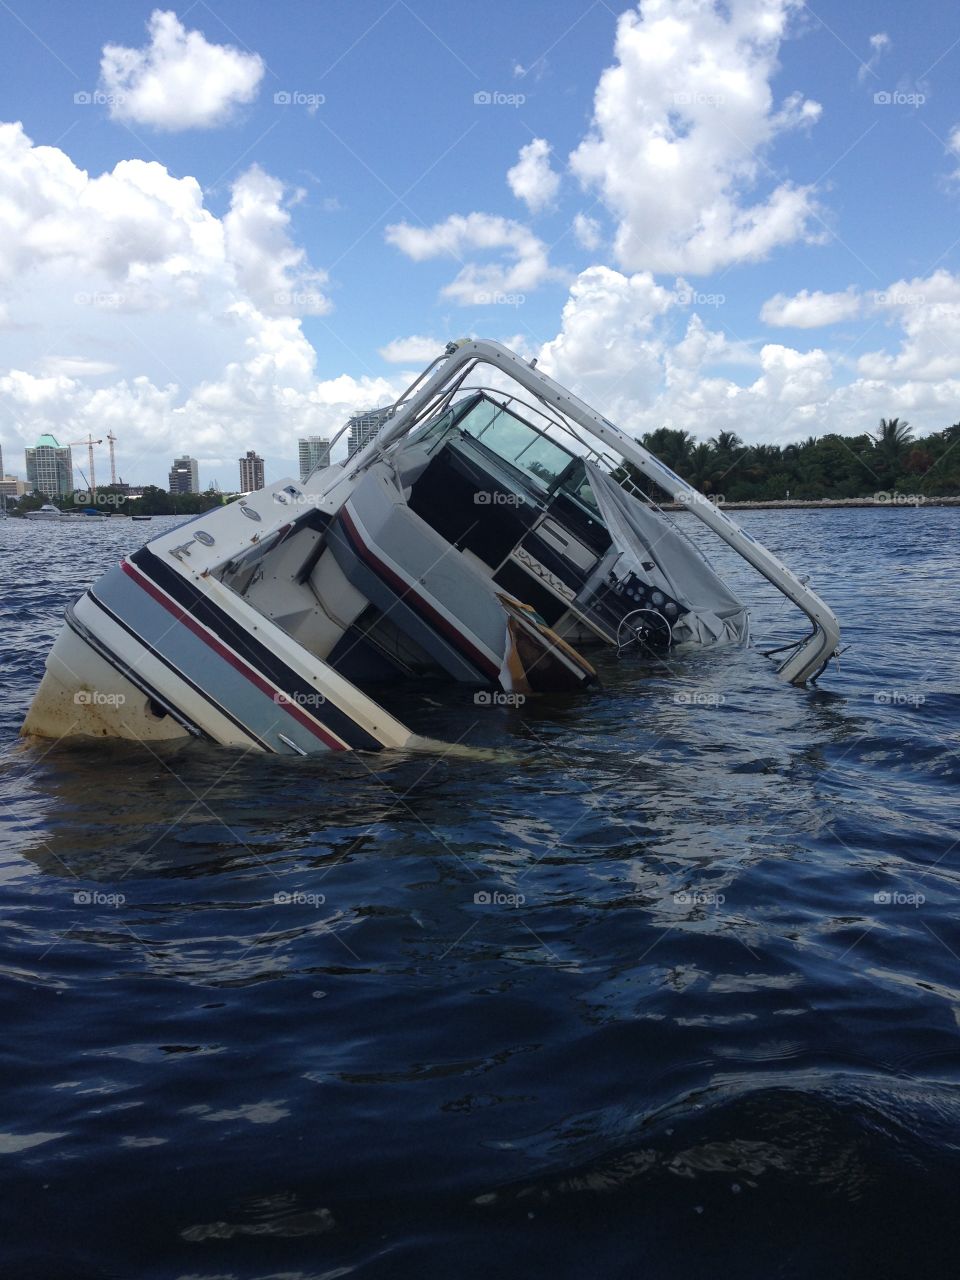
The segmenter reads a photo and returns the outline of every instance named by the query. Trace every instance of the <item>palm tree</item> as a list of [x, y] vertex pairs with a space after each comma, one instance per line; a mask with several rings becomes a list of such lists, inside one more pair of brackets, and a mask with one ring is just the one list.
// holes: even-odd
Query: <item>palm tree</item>
[[698, 443], [691, 450], [688, 463], [688, 474], [690, 482], [698, 489], [705, 492], [712, 488], [711, 478], [715, 465], [715, 457], [712, 447], [705, 443]]
[[747, 474], [751, 480], [758, 481], [764, 480], [775, 470], [779, 468], [781, 457], [781, 448], [777, 445], [767, 445], [762, 444], [751, 447], [749, 454]]
[[690, 454], [694, 441], [692, 434], [685, 430], [662, 427], [643, 436], [642, 443], [669, 467], [680, 475], [684, 475], [687, 469]]
[[908, 447], [912, 441], [912, 430], [907, 422], [897, 418], [885, 419], [881, 418], [878, 432], [871, 437], [874, 443], [873, 453], [875, 462], [874, 469], [884, 485], [891, 485], [897, 483], [897, 477], [902, 470], [903, 461]]
[[898, 417], [889, 420], [881, 418], [879, 431], [871, 437], [876, 443], [877, 450], [891, 460], [896, 461], [903, 452], [907, 444], [911, 443], [913, 434], [912, 429], [906, 421], [902, 422]]
[[739, 437], [733, 432], [725, 431], [721, 431], [717, 436], [711, 439], [710, 443], [719, 455], [729, 456], [743, 447], [743, 443]]

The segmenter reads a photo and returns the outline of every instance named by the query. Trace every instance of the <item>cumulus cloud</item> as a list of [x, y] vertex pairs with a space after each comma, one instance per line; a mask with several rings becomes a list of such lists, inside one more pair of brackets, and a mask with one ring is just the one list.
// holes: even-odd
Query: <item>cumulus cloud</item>
[[389, 225], [385, 233], [387, 241], [414, 261], [419, 262], [439, 257], [451, 257], [462, 262], [467, 255], [477, 251], [500, 252], [499, 260], [483, 264], [466, 262], [452, 282], [443, 287], [441, 294], [461, 305], [485, 305], [534, 290], [546, 281], [560, 274], [549, 264], [547, 247], [529, 228], [513, 220], [485, 213], [474, 212], [464, 216], [456, 214], [431, 227], [418, 227], [405, 223]]
[[850, 435], [873, 429], [880, 416], [906, 416], [920, 430], [937, 430], [956, 420], [960, 389], [960, 277], [941, 269], [928, 277], [899, 281], [860, 299], [862, 312], [889, 321], [895, 351], [874, 350], [861, 356], [852, 370], [846, 354], [817, 346], [806, 350], [780, 343], [750, 344], [732, 341], [720, 328], [711, 327], [712, 308], [686, 310], [682, 279], [673, 290], [662, 287], [647, 271], [629, 275], [604, 267], [590, 267], [578, 276], [571, 288], [558, 333], [539, 349], [539, 365], [631, 432], [641, 433], [665, 425], [685, 429], [701, 440], [731, 429], [748, 442], [782, 442], [832, 432]]
[[616, 64], [603, 72], [596, 93], [591, 131], [570, 156], [572, 169], [586, 190], [596, 191], [618, 222], [614, 248], [624, 268], [702, 274], [736, 263], [762, 259], [778, 246], [813, 237], [811, 227], [816, 208], [813, 188], [783, 182], [751, 201], [750, 193], [767, 171], [758, 157], [783, 133], [816, 122], [821, 106], [795, 92], [777, 107], [771, 87], [779, 49], [801, 0], [641, 0], [638, 8], [619, 17], [615, 48]]
[[544, 138], [536, 138], [520, 149], [518, 161], [507, 173], [507, 180], [513, 194], [527, 205], [531, 212], [539, 212], [553, 203], [560, 186], [560, 175], [552, 169], [550, 162], [551, 147]]
[[791, 297], [781, 293], [773, 296], [764, 303], [761, 310], [761, 318], [765, 323], [775, 327], [814, 328], [829, 325], [856, 318], [861, 312], [861, 300], [857, 290], [850, 288], [843, 292], [829, 293], [803, 290]]
[[862, 355], [857, 364], [858, 371], [867, 378], [886, 380], [907, 379], [915, 383], [931, 383], [960, 378], [960, 278], [941, 268], [929, 277], [895, 281], [885, 289], [871, 293], [870, 300], [877, 313], [901, 328], [904, 337], [898, 352], [892, 353], [877, 351]]
[[141, 49], [106, 44], [101, 56], [101, 87], [109, 97], [112, 118], [148, 125], [160, 130], [172, 131], [213, 127], [228, 122], [237, 107], [255, 99], [265, 67], [258, 54], [245, 53], [229, 45], [219, 45], [208, 42], [200, 31], [188, 31], [172, 11], [155, 10], [148, 21], [149, 43]]
[[236, 270], [239, 283], [263, 311], [273, 314], [294, 311], [299, 314], [322, 314], [330, 309], [329, 301], [322, 291], [327, 283], [326, 273], [307, 267], [305, 250], [294, 245], [289, 236], [290, 214], [283, 204], [284, 190], [282, 183], [255, 165], [237, 179], [232, 188], [230, 208], [223, 221], [227, 252]]
[[[0, 125], [0, 303], [9, 316], [0, 371], [0, 411], [26, 446], [45, 430], [66, 441], [113, 431], [119, 438], [120, 473], [129, 480], [163, 482], [173, 453], [185, 450], [212, 464], [225, 487], [237, 483], [236, 458], [249, 446], [291, 469], [297, 435], [329, 433], [357, 408], [394, 399], [401, 388], [385, 378], [317, 377], [316, 353], [303, 334], [299, 314], [328, 306], [321, 294], [307, 307], [300, 296], [316, 293], [320, 276], [293, 241], [283, 185], [257, 167], [237, 177], [228, 212], [220, 219], [207, 208], [195, 178], [175, 178], [158, 162], [123, 161], [102, 175], [87, 174], [58, 148], [34, 146], [19, 125]], [[8, 430], [4, 441], [8, 465], [16, 458]]]
[[610, 394], [629, 384], [634, 395], [640, 385], [659, 385], [664, 343], [655, 333], [655, 322], [677, 304], [676, 294], [656, 283], [648, 271], [629, 276], [603, 266], [592, 266], [580, 274], [574, 282], [563, 310], [560, 332], [539, 351], [539, 364], [544, 370], [579, 387], [588, 385], [595, 394]]

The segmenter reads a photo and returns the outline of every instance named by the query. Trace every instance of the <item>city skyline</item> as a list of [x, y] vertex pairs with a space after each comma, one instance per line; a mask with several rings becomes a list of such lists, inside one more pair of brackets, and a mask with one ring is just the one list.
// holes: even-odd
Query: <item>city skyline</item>
[[[219, 456], [212, 458], [198, 457], [182, 451], [174, 454], [172, 465], [164, 465], [152, 460], [149, 469], [154, 478], [123, 481], [125, 489], [140, 490], [149, 485], [165, 488], [170, 492], [201, 492], [212, 486], [219, 487], [218, 473], [232, 465], [230, 460]], [[295, 479], [299, 471], [301, 480], [305, 479], [304, 462], [311, 459], [308, 473], [318, 467], [323, 457], [329, 458], [331, 442], [327, 436], [307, 436], [297, 440], [298, 463], [281, 458], [277, 462], [276, 474], [268, 473], [266, 459], [257, 454], [264, 467], [264, 484], [287, 478]], [[14, 470], [5, 451], [10, 446], [0, 437], [0, 484], [7, 483], [10, 497], [18, 491], [10, 485], [30, 486], [32, 463], [27, 462], [27, 456], [35, 452], [37, 445], [24, 447], [24, 465]], [[108, 468], [107, 448], [104, 444], [95, 455], [98, 489], [108, 488], [109, 480], [99, 478], [106, 475]], [[189, 488], [173, 488], [174, 469], [184, 459], [191, 464], [191, 479]], [[39, 440], [56, 441], [58, 448], [71, 455], [71, 482], [68, 491], [72, 491], [72, 447], [60, 444], [56, 437], [49, 433], [43, 433]], [[342, 424], [346, 429], [351, 423], [369, 416], [370, 411], [359, 411]], [[345, 455], [346, 442], [342, 442], [337, 452]], [[19, 442], [14, 442], [13, 449], [19, 449]], [[201, 477], [201, 466], [208, 474]], [[163, 476], [157, 474], [159, 465]]]

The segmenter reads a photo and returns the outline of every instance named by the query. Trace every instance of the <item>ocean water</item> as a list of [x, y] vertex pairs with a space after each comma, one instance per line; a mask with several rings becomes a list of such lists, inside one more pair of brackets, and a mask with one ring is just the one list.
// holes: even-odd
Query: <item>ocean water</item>
[[[16, 735], [68, 601], [162, 521], [59, 528], [0, 521], [0, 621], [3, 656], [0, 752], [0, 1274], [20, 1278], [564, 1277], [919, 1277], [957, 1274], [956, 1201], [960, 1172], [960, 511], [888, 509], [744, 513], [741, 522], [812, 581], [839, 614], [848, 651], [812, 691], [783, 686], [758, 650], [709, 652], [661, 662], [604, 657], [601, 688], [576, 697], [531, 699], [522, 707], [476, 706], [471, 691], [430, 686], [390, 694], [410, 725], [437, 738], [493, 749], [478, 755], [269, 758], [206, 746], [24, 745]], [[781, 643], [796, 630], [774, 592], [752, 589], [756, 635]]]

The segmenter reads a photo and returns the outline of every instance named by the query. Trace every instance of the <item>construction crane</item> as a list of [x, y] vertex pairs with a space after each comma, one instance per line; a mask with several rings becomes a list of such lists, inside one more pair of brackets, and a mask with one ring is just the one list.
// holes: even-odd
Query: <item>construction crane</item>
[[76, 442], [68, 442], [67, 447], [71, 448], [86, 444], [88, 451], [88, 467], [89, 473], [88, 482], [91, 501], [95, 501], [96, 488], [95, 481], [93, 447], [96, 443], [98, 445], [103, 443], [102, 439], [93, 439], [92, 434], [88, 434], [88, 439]]
[[110, 466], [111, 476], [111, 485], [115, 487], [117, 484], [117, 480], [115, 460], [115, 445], [118, 439], [113, 435], [112, 430], [108, 434], [107, 438], [109, 445]]

